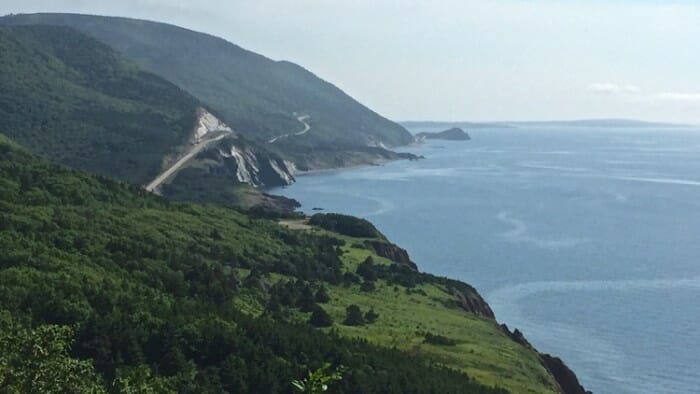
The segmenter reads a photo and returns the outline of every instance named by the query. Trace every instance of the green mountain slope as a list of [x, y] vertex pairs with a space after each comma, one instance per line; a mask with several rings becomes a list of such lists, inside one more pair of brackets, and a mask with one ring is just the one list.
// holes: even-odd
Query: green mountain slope
[[[298, 117], [308, 116], [309, 131], [302, 135], [292, 135], [269, 144], [297, 161], [301, 168], [338, 165], [338, 157], [351, 161], [349, 157], [376, 156], [373, 152], [366, 152], [368, 146], [395, 146], [410, 143], [413, 138], [403, 127], [380, 116], [356, 101], [331, 84], [320, 79], [300, 66], [285, 61], [274, 61], [239, 47], [219, 38], [166, 24], [122, 18], [67, 14], [34, 14], [3, 17], [1, 23], [18, 24], [54, 24], [74, 27], [95, 37], [111, 46], [146, 69], [163, 77], [188, 91], [206, 103], [236, 129], [265, 143], [276, 137], [299, 132], [304, 128]], [[314, 155], [317, 151], [330, 153]]]
[[[60, 163], [138, 184], [147, 184], [163, 171], [177, 163], [197, 142], [207, 138], [195, 135], [202, 125], [215, 123], [215, 117], [202, 108], [200, 101], [164, 79], [142, 70], [106, 45], [71, 28], [56, 26], [0, 26], [0, 130], [36, 153]], [[290, 184], [294, 179], [286, 163], [279, 156], [233, 132], [229, 132], [224, 139], [205, 144], [202, 151], [183, 164], [182, 169], [210, 182], [202, 185], [193, 185], [175, 172], [160, 189], [179, 191], [173, 198], [206, 200], [208, 195], [222, 195], [221, 200], [241, 203], [239, 185], [272, 186]], [[211, 129], [210, 134], [216, 136], [222, 132]], [[192, 192], [195, 187], [202, 189], [201, 193]]]
[[[130, 185], [69, 170], [34, 157], [0, 136], [0, 319], [3, 330], [0, 340], [5, 354], [24, 354], [11, 332], [24, 332], [22, 339], [40, 334], [22, 331], [34, 326], [55, 335], [44, 335], [42, 341], [57, 341], [57, 353], [72, 341], [70, 352], [45, 356], [89, 361], [98, 373], [95, 384], [108, 386], [112, 380], [187, 392], [290, 392], [289, 382], [326, 362], [347, 367], [342, 381], [334, 385], [335, 392], [352, 393], [499, 392], [486, 386], [496, 385], [518, 392], [556, 392], [558, 387], [537, 352], [511, 339], [491, 316], [489, 308], [472, 288], [462, 283], [417, 272], [411, 265], [389, 261], [385, 238], [357, 238], [290, 221], [280, 224], [216, 206], [171, 204]], [[23, 376], [23, 362], [0, 371], [0, 388], [9, 376]], [[360, 320], [348, 321], [350, 306], [360, 307]], [[35, 369], [44, 361], [28, 356]], [[27, 391], [35, 382], [28, 381], [19, 387]], [[308, 320], [330, 328], [312, 328]]]
[[163, 158], [176, 146], [186, 143], [195, 121], [195, 111], [200, 103], [173, 85], [126, 62], [107, 46], [70, 29], [58, 27], [25, 27], [0, 28], [0, 130], [36, 152], [61, 163], [138, 183], [145, 182], [159, 172]]

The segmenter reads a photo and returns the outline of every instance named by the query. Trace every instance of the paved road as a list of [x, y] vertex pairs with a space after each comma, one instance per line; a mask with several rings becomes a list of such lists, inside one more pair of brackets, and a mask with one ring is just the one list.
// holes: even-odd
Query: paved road
[[181, 168], [184, 164], [201, 151], [208, 145], [213, 142], [220, 140], [231, 133], [226, 133], [210, 139], [204, 139], [192, 146], [190, 150], [169, 168], [156, 177], [155, 179], [146, 186], [146, 190], [153, 193], [161, 184]]
[[305, 116], [301, 116], [297, 117], [297, 120], [304, 125], [304, 129], [300, 131], [295, 133], [291, 133], [276, 137], [269, 140], [268, 143], [273, 143], [280, 139], [287, 138], [291, 136], [300, 136], [306, 133], [311, 129], [310, 125], [305, 121], [311, 117], [308, 115], [303, 115]]

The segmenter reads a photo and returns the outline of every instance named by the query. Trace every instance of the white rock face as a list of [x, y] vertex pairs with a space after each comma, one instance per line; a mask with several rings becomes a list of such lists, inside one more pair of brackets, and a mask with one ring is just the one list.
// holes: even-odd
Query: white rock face
[[295, 163], [287, 160], [284, 160], [283, 162], [289, 173], [293, 176], [297, 175], [299, 172], [298, 168], [296, 167]]
[[251, 152], [247, 150], [240, 151], [236, 146], [232, 146], [229, 152], [220, 151], [220, 154], [224, 157], [233, 158], [236, 162], [236, 177], [239, 182], [246, 183], [255, 186], [260, 186], [259, 176], [258, 178], [259, 170], [259, 165], [256, 156]]
[[295, 179], [291, 176], [291, 174], [281, 169], [277, 161], [273, 159], [269, 159], [269, 163], [273, 170], [284, 180], [286, 184], [290, 184], [294, 183]]
[[197, 123], [195, 127], [193, 138], [196, 142], [200, 140], [209, 133], [217, 131], [230, 132], [234, 132], [231, 128], [204, 108], [198, 108], [198, 118]]

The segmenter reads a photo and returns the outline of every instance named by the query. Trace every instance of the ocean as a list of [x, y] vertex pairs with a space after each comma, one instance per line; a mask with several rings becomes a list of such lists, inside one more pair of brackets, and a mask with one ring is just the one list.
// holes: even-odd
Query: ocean
[[272, 191], [299, 200], [308, 214], [314, 207], [368, 218], [395, 243], [407, 249], [422, 271], [459, 279], [475, 286], [492, 307], [499, 321], [520, 329], [539, 350], [560, 356], [577, 374], [583, 386], [596, 393], [700, 393], [700, 175], [700, 129], [622, 129], [547, 127], [523, 127], [508, 129], [469, 129], [472, 141], [434, 141], [402, 149], [427, 157], [419, 161], [398, 161], [379, 166], [315, 173], [299, 177], [296, 185]]

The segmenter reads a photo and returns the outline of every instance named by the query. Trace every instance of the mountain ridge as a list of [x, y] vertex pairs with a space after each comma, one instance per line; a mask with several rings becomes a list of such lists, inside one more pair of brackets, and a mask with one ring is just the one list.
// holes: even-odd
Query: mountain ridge
[[[293, 166], [274, 153], [247, 139], [220, 121], [202, 102], [168, 81], [141, 69], [106, 45], [69, 27], [41, 25], [17, 26], [0, 26], [0, 130], [37, 153], [67, 165], [139, 184], [146, 185], [193, 148], [211, 127], [229, 130], [216, 143], [207, 145], [186, 163], [185, 168], [194, 167], [205, 173], [228, 179], [231, 185], [248, 185], [254, 187], [287, 185], [294, 182]], [[177, 170], [163, 180], [180, 183]], [[212, 150], [219, 155], [207, 154]]]
[[22, 14], [0, 18], [0, 24], [53, 24], [73, 27], [102, 41], [146, 69], [176, 84], [201, 100], [222, 116], [225, 121], [244, 135], [262, 142], [294, 131], [297, 127], [296, 112], [311, 116], [312, 131], [267, 148], [296, 163], [301, 170], [337, 167], [344, 162], [375, 155], [369, 147], [387, 148], [409, 144], [414, 139], [403, 127], [385, 118], [363, 105], [329, 82], [319, 78], [309, 70], [289, 61], [276, 61], [248, 50], [221, 38], [168, 24], [127, 18], [71, 14]]

